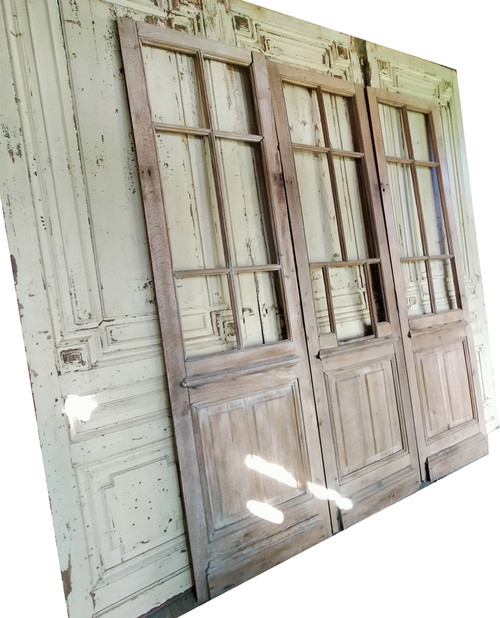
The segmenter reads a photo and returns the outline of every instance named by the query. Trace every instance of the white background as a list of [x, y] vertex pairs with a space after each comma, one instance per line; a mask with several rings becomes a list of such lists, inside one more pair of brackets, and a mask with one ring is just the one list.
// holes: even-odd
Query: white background
[[[500, 322], [495, 320], [499, 247], [499, 129], [498, 25], [496, 2], [486, 0], [464, 3], [451, 0], [421, 0], [412, 3], [401, 0], [302, 0], [258, 0], [262, 6], [457, 69], [459, 80], [473, 199], [497, 384], [499, 384]], [[422, 607], [432, 581], [428, 576], [429, 568], [439, 570], [440, 555], [429, 550], [425, 562], [415, 543], [430, 541], [422, 521], [411, 519], [422, 514], [407, 500], [326, 542], [320, 546], [194, 611], [192, 616], [224, 618], [228, 616], [251, 617], [317, 615], [371, 618], [376, 617], [422, 615], [411, 610]], [[0, 615], [10, 616], [62, 618], [66, 616], [38, 439], [4, 229], [0, 224], [0, 284], [1, 294], [0, 415], [2, 499], [1, 517], [3, 570]], [[442, 597], [463, 599], [459, 608], [438, 611], [439, 603], [430, 605], [427, 617], [488, 616], [489, 612], [474, 605], [491, 583], [486, 575], [477, 575], [476, 565], [489, 559], [488, 539], [479, 551], [463, 544], [452, 558], [468, 575], [459, 588], [442, 590]], [[488, 538], [483, 526], [499, 526], [491, 519], [484, 518], [485, 497], [467, 498], [455, 508], [468, 518], [451, 523], [447, 531], [462, 539], [465, 531], [473, 534], [476, 527]], [[442, 492], [428, 494], [433, 510], [441, 504]], [[498, 560], [498, 549], [491, 553], [493, 574]], [[386, 589], [380, 585], [382, 575], [389, 582]], [[382, 555], [384, 548], [395, 552], [392, 556]], [[346, 575], [339, 588], [340, 571]], [[424, 492], [436, 491], [436, 484]], [[443, 582], [450, 585], [443, 572]]]

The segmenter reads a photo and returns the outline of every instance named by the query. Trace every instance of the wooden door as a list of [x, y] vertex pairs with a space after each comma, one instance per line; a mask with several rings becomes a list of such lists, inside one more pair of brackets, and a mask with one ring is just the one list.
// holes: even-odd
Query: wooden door
[[301, 315], [277, 145], [273, 127], [266, 65], [263, 55], [122, 18], [119, 28], [151, 252], [152, 262], [196, 586], [199, 600], [219, 593], [285, 559], [331, 534], [328, 502], [318, 489], [326, 491], [313, 395]]
[[421, 484], [407, 379], [383, 217], [379, 195], [363, 88], [313, 71], [272, 64], [273, 95], [301, 293], [318, 413], [328, 487], [336, 490], [341, 498], [337, 503], [340, 525], [345, 527], [416, 490]]
[[405, 334], [405, 344], [423, 476], [434, 480], [473, 460], [487, 452], [487, 440], [485, 435], [475, 357], [456, 237], [440, 127], [438, 107], [411, 97], [367, 88], [383, 199], [390, 243], [402, 329]]

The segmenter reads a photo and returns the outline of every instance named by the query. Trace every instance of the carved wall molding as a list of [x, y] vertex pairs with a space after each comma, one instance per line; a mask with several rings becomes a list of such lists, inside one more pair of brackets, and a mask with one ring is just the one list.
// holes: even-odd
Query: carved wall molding
[[[137, 446], [132, 453], [126, 452], [83, 465], [77, 465], [76, 471], [87, 533], [87, 542], [94, 580], [93, 593], [96, 613], [106, 609], [106, 615], [113, 615], [113, 605], [127, 603], [127, 597], [140, 595], [143, 587], [148, 588], [167, 579], [175, 589], [187, 589], [191, 584], [188, 553], [183, 525], [178, 476], [172, 440], [173, 439]], [[124, 597], [124, 582], [130, 593]], [[162, 567], [164, 563], [169, 565], [167, 574]], [[163, 504], [163, 509], [158, 509], [158, 500]]]
[[[231, 3], [233, 24], [235, 34], [236, 44], [242, 47], [263, 51], [268, 57], [278, 61], [315, 69], [354, 82], [363, 81], [355, 39], [341, 33], [317, 26], [275, 13], [266, 14], [258, 8], [239, 0]], [[293, 28], [296, 21], [297, 29]]]

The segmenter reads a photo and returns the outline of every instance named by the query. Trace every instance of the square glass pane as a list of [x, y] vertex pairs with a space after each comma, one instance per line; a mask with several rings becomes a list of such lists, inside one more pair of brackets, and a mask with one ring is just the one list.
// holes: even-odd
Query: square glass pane
[[317, 92], [315, 89], [284, 83], [283, 88], [292, 143], [304, 144], [318, 146], [325, 146], [323, 130], [318, 103]]
[[330, 319], [326, 296], [323, 269], [321, 268], [315, 267], [311, 269], [311, 282], [313, 294], [313, 298], [319, 335], [331, 332]]
[[436, 305], [437, 312], [453, 310], [458, 308], [452, 265], [450, 259], [430, 260]]
[[413, 184], [410, 166], [405, 164], [388, 163], [388, 175], [398, 237], [400, 253], [402, 257], [414, 257], [423, 255], [423, 248], [421, 238], [420, 228]]
[[249, 72], [249, 68], [231, 65], [226, 63], [213, 60], [205, 60], [207, 79], [207, 84], [214, 128], [223, 131], [247, 134], [257, 134], [258, 132]]
[[272, 228], [269, 217], [267, 195], [264, 183], [264, 175], [259, 145], [224, 139], [218, 142], [221, 164], [221, 176], [230, 233], [229, 239], [232, 255], [235, 265], [242, 266], [264, 265], [277, 262], [274, 246]]
[[297, 150], [294, 154], [302, 212], [306, 235], [307, 248], [310, 262], [330, 261], [342, 259], [332, 188], [327, 156], [328, 155]]
[[432, 151], [432, 147], [428, 123], [428, 115], [424, 113], [409, 111], [408, 116], [413, 153], [413, 158], [418, 161], [434, 161], [434, 156]]
[[225, 275], [211, 276], [187, 277], [176, 279], [177, 297], [181, 321], [186, 358], [202, 355], [217, 353], [236, 348], [237, 345], [233, 312], [231, 306], [227, 279]]
[[163, 133], [157, 135], [158, 155], [169, 233], [169, 238], [174, 270], [224, 267], [225, 263], [210, 158], [207, 138]]
[[357, 160], [345, 157], [332, 157], [342, 219], [342, 223], [347, 253], [347, 259], [352, 260], [369, 258], [369, 254], [365, 222], [364, 206], [360, 186], [358, 173], [359, 169]]
[[238, 274], [237, 278], [238, 284], [238, 290], [242, 314], [242, 334], [244, 347], [266, 344], [284, 340], [287, 336], [282, 297], [278, 272], [252, 272]]
[[426, 266], [424, 260], [412, 262], [403, 262], [402, 267], [405, 284], [407, 308], [409, 317], [413, 317], [431, 313], [431, 308]]
[[143, 46], [143, 54], [148, 94], [154, 122], [184, 126], [205, 126], [196, 73], [195, 62], [193, 56], [172, 51], [147, 46]]
[[408, 158], [408, 150], [403, 121], [403, 110], [389, 105], [379, 104], [379, 112], [382, 130], [385, 154], [389, 157]]
[[351, 103], [351, 98], [328, 93], [324, 93], [323, 95], [331, 145], [332, 148], [340, 150], [354, 151], [355, 147], [351, 127], [350, 107]]
[[371, 322], [365, 276], [363, 266], [356, 265], [347, 267], [329, 267], [330, 284], [335, 317], [336, 333], [339, 341], [344, 341], [373, 334], [373, 328]]
[[437, 178], [437, 168], [417, 167], [417, 176], [422, 206], [429, 255], [441, 255], [449, 253], [447, 238], [440, 196]]

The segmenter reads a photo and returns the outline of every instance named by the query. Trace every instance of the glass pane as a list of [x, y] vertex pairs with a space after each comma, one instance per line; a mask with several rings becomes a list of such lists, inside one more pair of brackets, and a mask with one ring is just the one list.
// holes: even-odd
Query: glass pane
[[451, 261], [448, 259], [443, 260], [431, 260], [431, 268], [437, 312], [457, 309], [458, 306], [455, 289], [455, 285]]
[[331, 267], [329, 271], [335, 319], [337, 337], [340, 342], [367, 335], [373, 334], [370, 315], [364, 270], [362, 266], [353, 266], [349, 267]]
[[449, 252], [438, 185], [437, 178], [437, 172], [435, 168], [427, 168], [417, 167], [417, 176], [421, 200], [428, 247], [429, 255], [441, 255]]
[[371, 264], [367, 267], [370, 269], [370, 273], [372, 284], [372, 288], [374, 303], [375, 315], [377, 323], [383, 322], [387, 320], [384, 295], [382, 283], [381, 268], [380, 264]]
[[403, 122], [403, 114], [402, 109], [383, 104], [379, 104], [379, 111], [383, 136], [384, 148], [387, 157], [408, 158], [408, 152]]
[[198, 90], [194, 58], [188, 55], [167, 50], [144, 46], [143, 53], [148, 93], [154, 122], [184, 126], [204, 126], [203, 114]]
[[359, 184], [358, 171], [358, 164], [356, 160], [348, 158], [334, 157], [333, 162], [338, 194], [347, 253], [347, 259], [353, 260], [374, 257], [369, 255], [365, 226], [363, 203]]
[[296, 143], [320, 146], [325, 146], [323, 131], [316, 90], [304, 87], [284, 83], [283, 88], [292, 143]]
[[388, 170], [389, 182], [395, 217], [400, 251], [402, 257], [408, 257], [423, 256], [423, 251], [418, 216], [410, 167], [403, 164], [388, 163]]
[[206, 61], [208, 88], [214, 126], [216, 130], [248, 134], [258, 134], [249, 72], [248, 68], [235, 66], [213, 60]]
[[409, 317], [431, 313], [430, 298], [425, 261], [417, 261], [415, 262], [403, 262], [402, 267], [405, 283], [407, 307]]
[[351, 99], [343, 96], [328, 93], [324, 93], [324, 100], [330, 139], [332, 148], [342, 150], [354, 151], [355, 149], [351, 127], [351, 122], [349, 110]]
[[277, 262], [273, 244], [271, 226], [269, 221], [267, 200], [265, 187], [263, 183], [264, 176], [259, 146], [251, 144], [229, 140], [219, 140], [219, 147], [221, 162], [221, 173], [230, 233], [230, 242], [233, 258], [237, 266], [264, 265]]
[[432, 152], [428, 123], [428, 118], [427, 114], [409, 111], [408, 116], [413, 153], [413, 159], [420, 161], [433, 161], [434, 159]]
[[177, 295], [183, 334], [186, 358], [220, 352], [235, 348], [237, 344], [235, 334], [234, 318], [231, 306], [227, 279], [225, 275], [213, 276], [187, 277], [176, 279]]
[[311, 281], [313, 293], [313, 298], [319, 334], [323, 334], [331, 332], [330, 321], [326, 296], [323, 269], [314, 267], [316, 268], [311, 268]]
[[309, 262], [341, 260], [341, 252], [329, 170], [328, 166], [327, 155], [302, 151], [295, 151], [295, 161], [303, 218], [305, 228]]
[[211, 166], [209, 148], [206, 138], [163, 133], [157, 135], [159, 164], [167, 214], [167, 223], [174, 270], [221, 267], [225, 266]]
[[282, 301], [279, 282], [279, 274], [275, 272], [251, 272], [237, 275], [242, 315], [243, 342], [245, 347], [270, 343], [282, 340], [287, 338]]

